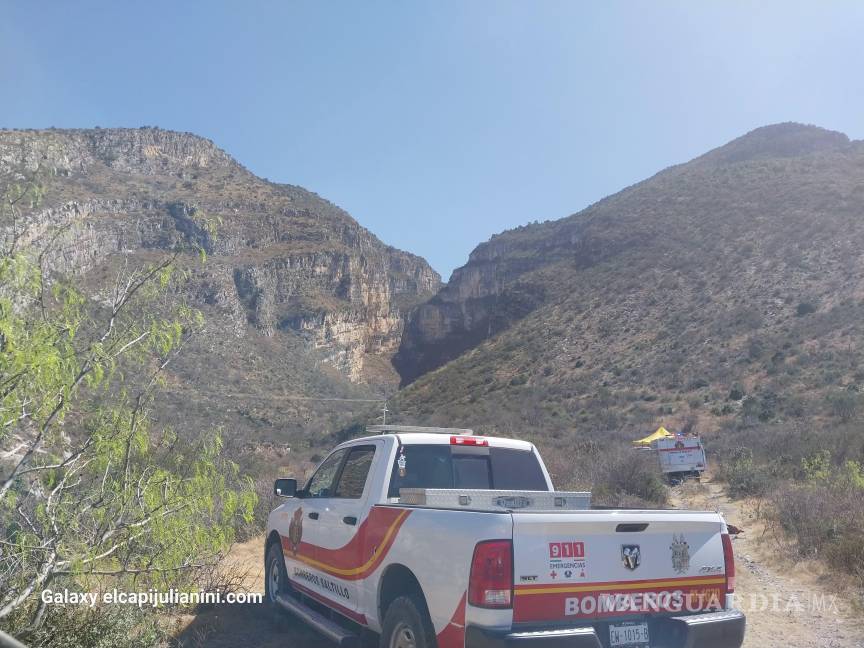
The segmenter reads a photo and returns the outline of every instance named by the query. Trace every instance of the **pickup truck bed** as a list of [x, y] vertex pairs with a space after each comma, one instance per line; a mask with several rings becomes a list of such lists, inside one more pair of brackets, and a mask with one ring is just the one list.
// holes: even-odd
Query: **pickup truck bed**
[[303, 616], [302, 606], [318, 609], [317, 617], [305, 619], [326, 633], [329, 620], [333, 638], [343, 642], [362, 632], [376, 633], [386, 648], [454, 648], [510, 645], [678, 648], [689, 646], [735, 648], [743, 642], [744, 616], [733, 609], [734, 573], [730, 541], [723, 517], [713, 512], [592, 510], [586, 493], [556, 493], [534, 445], [514, 440], [475, 437], [461, 434], [385, 434], [351, 441], [334, 449], [302, 491], [291, 493], [291, 482], [276, 482], [281, 494], [294, 494], [271, 513], [265, 559], [269, 600]]

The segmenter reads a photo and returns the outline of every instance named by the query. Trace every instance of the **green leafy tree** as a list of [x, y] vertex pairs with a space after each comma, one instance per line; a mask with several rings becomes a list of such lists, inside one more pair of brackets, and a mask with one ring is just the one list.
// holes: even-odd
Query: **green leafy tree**
[[199, 568], [209, 567], [232, 542], [235, 525], [250, 518], [256, 501], [251, 487], [222, 454], [221, 438], [215, 433], [190, 440], [171, 428], [155, 428], [152, 419], [156, 389], [166, 387], [165, 368], [202, 325], [202, 315], [180, 302], [175, 286], [185, 278], [176, 266], [179, 254], [142, 268], [122, 267], [99, 301], [89, 299], [69, 280], [50, 272], [54, 244], [66, 234], [61, 230], [33, 241], [32, 230], [24, 228], [21, 207], [38, 203], [42, 190], [38, 182], [13, 186], [4, 196], [0, 221], [0, 424], [0, 626], [34, 631], [47, 609], [38, 596], [43, 590], [72, 583], [90, 591], [126, 582], [149, 586], [191, 587]]

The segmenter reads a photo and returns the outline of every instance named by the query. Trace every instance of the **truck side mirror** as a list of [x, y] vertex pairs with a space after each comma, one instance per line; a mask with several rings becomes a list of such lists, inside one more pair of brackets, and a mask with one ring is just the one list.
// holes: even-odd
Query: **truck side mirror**
[[282, 497], [294, 497], [297, 491], [297, 480], [292, 478], [282, 478], [280, 479], [276, 479], [274, 483], [274, 495]]

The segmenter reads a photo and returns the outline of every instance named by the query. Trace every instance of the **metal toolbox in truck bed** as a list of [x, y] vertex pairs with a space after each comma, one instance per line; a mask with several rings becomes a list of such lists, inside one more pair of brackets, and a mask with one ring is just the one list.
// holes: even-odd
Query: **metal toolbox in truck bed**
[[591, 492], [583, 492], [504, 490], [402, 488], [400, 492], [399, 503], [409, 505], [433, 508], [484, 510], [493, 511], [559, 511], [586, 510], [591, 508]]

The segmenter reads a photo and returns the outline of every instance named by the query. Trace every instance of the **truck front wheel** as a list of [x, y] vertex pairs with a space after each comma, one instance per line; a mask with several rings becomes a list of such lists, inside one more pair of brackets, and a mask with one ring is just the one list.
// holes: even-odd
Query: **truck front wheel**
[[270, 546], [266, 555], [265, 570], [265, 596], [267, 601], [272, 607], [276, 607], [276, 600], [278, 595], [288, 591], [288, 581], [287, 572], [283, 555], [280, 544], [274, 542]]
[[408, 595], [397, 598], [391, 603], [386, 612], [381, 635], [380, 648], [433, 648], [435, 644], [435, 634], [425, 604], [418, 595]]

